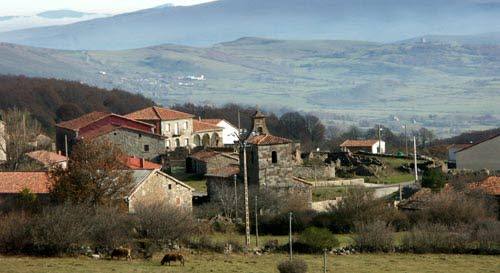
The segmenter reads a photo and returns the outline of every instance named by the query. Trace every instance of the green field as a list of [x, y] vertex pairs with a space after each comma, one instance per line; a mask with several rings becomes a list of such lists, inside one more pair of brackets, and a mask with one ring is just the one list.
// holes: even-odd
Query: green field
[[[0, 272], [5, 273], [36, 273], [49, 272], [53, 273], [104, 272], [118, 272], [122, 273], [141, 272], [175, 272], [204, 273], [208, 272], [221, 273], [267, 273], [278, 272], [276, 266], [278, 262], [287, 258], [285, 254], [273, 254], [258, 256], [252, 254], [244, 255], [202, 254], [190, 254], [184, 267], [177, 264], [170, 267], [160, 265], [160, 257], [154, 257], [153, 261], [135, 260], [130, 262], [124, 261], [94, 260], [85, 257], [77, 258], [42, 258], [20, 257], [0, 257]], [[425, 255], [403, 254], [358, 254], [356, 255], [344, 256], [328, 255], [327, 260], [328, 272], [342, 273], [367, 272], [375, 273], [400, 272], [413, 272], [417, 273], [432, 272], [465, 272], [470, 273], [479, 272], [483, 273], [500, 271], [500, 256], [450, 255]], [[297, 255], [294, 257], [303, 259], [307, 262], [310, 272], [322, 272], [323, 259], [321, 255]]]

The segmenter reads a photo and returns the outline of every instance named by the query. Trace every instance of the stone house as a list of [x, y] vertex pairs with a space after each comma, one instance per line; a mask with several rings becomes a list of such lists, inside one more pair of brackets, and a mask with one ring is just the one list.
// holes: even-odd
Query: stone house
[[500, 134], [499, 134], [480, 142], [475, 143], [456, 152], [455, 151], [456, 159], [456, 165], [457, 169], [465, 169], [476, 170], [487, 169], [495, 171], [496, 170], [500, 170]]
[[164, 173], [157, 169], [153, 170], [132, 170], [133, 187], [126, 199], [129, 213], [134, 213], [136, 208], [141, 205], [155, 204], [158, 203], [165, 204], [165, 206], [172, 206], [191, 211], [192, 209], [192, 198], [194, 189], [186, 184], [169, 175]]
[[62, 155], [58, 153], [42, 150], [38, 150], [40, 151], [35, 151], [27, 153], [26, 156], [28, 159], [33, 161], [40, 165], [45, 169], [50, 170], [56, 167], [61, 167], [62, 169], [66, 169], [67, 167], [68, 161], [68, 157]]
[[27, 190], [31, 193], [36, 195], [38, 202], [44, 203], [49, 201], [49, 196], [50, 188], [53, 183], [47, 172], [0, 172], [0, 211], [10, 210], [11, 209], [18, 205], [20, 194], [23, 190]]
[[6, 161], [7, 157], [6, 152], [6, 148], [5, 129], [5, 124], [4, 122], [0, 120], [0, 162]]
[[[219, 168], [210, 170], [209, 172], [205, 174], [206, 179], [207, 191], [208, 196], [211, 201], [218, 201], [225, 196], [223, 195], [234, 196], [235, 179], [236, 179], [240, 172], [239, 165], [230, 165]], [[242, 184], [236, 180], [236, 192], [242, 192]]]
[[209, 173], [213, 170], [218, 169], [230, 165], [238, 164], [240, 159], [236, 156], [230, 154], [213, 151], [199, 151], [189, 156], [186, 160], [186, 172], [190, 173], [194, 173], [202, 175]]
[[341, 150], [345, 152], [349, 151], [353, 153], [360, 151], [368, 152], [374, 154], [385, 154], [386, 148], [386, 146], [385, 141], [381, 141], [375, 140], [345, 140], [340, 146]]
[[56, 124], [56, 149], [66, 156], [66, 148], [71, 155], [72, 147], [79, 141], [87, 139], [106, 139], [120, 146], [127, 154], [159, 162], [159, 157], [165, 153], [165, 137], [155, 133], [155, 126], [151, 124], [135, 120], [122, 116], [116, 114], [100, 112], [93, 112], [74, 119]]

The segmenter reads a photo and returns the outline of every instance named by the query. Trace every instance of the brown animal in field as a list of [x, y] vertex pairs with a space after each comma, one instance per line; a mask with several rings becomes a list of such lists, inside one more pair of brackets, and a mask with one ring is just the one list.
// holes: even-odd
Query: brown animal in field
[[111, 259], [114, 259], [112, 258], [117, 257], [118, 260], [123, 257], [127, 259], [125, 260], [132, 260], [131, 253], [131, 249], [129, 248], [116, 248], [112, 250], [111, 255]]
[[169, 253], [171, 254], [166, 254], [163, 258], [161, 262], [161, 265], [164, 265], [166, 262], [170, 267], [171, 262], [180, 261], [181, 265], [184, 266], [185, 264], [185, 259], [183, 255], [178, 253]]

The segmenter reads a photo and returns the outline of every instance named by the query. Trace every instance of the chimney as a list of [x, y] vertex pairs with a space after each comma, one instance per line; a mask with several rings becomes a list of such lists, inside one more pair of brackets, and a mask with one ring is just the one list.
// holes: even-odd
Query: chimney
[[142, 158], [140, 158], [140, 168], [144, 168], [144, 159]]
[[201, 118], [201, 116], [198, 117], [199, 121], [203, 120]]

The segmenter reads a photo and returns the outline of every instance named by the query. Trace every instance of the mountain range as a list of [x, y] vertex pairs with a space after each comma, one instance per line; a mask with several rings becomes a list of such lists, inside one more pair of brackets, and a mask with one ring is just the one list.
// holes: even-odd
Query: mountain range
[[60, 26], [36, 28], [0, 33], [0, 41], [33, 46], [61, 49], [94, 50], [112, 50], [138, 48], [170, 43], [197, 46], [207, 46], [247, 36], [281, 39], [299, 39], [358, 40], [378, 42], [391, 42], [426, 35], [465, 35], [498, 31], [500, 27], [500, 1], [495, 0], [300, 0], [221, 0], [193, 6], [165, 6]]
[[[168, 44], [137, 49], [108, 51], [43, 49], [0, 42], [0, 74], [9, 74], [59, 78], [74, 80], [106, 88], [118, 88], [142, 94], [164, 105], [187, 102], [211, 104], [221, 104], [230, 102], [260, 106], [276, 112], [280, 109], [313, 112], [329, 124], [333, 123], [369, 125], [379, 122], [402, 127], [394, 122], [396, 116], [403, 122], [422, 125], [435, 129], [438, 134], [445, 135], [455, 134], [470, 129], [485, 129], [500, 126], [500, 91], [500, 44], [461, 43], [465, 41], [475, 41], [477, 36], [426, 36], [393, 43], [380, 43], [357, 41], [305, 40], [281, 40], [247, 37], [206, 47], [194, 47]], [[486, 40], [499, 34], [492, 33], [478, 36]]]

